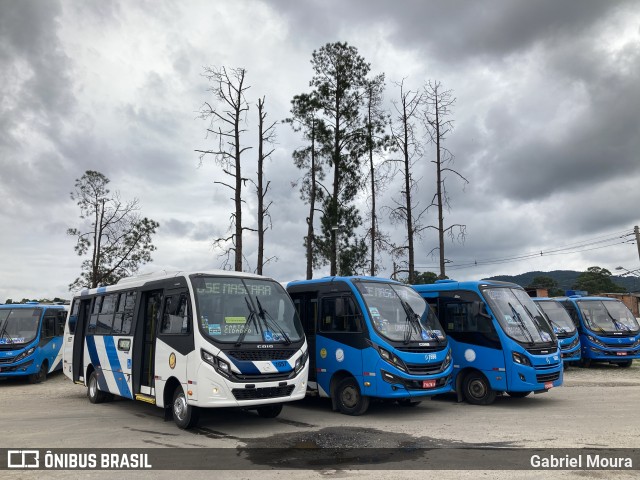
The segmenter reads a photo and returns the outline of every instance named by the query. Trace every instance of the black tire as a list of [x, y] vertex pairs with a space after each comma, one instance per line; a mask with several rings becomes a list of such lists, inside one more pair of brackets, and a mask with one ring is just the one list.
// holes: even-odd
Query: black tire
[[509, 396], [516, 398], [524, 398], [528, 396], [528, 395], [532, 393], [531, 391], [510, 391], [508, 392], [507, 392]]
[[283, 404], [273, 404], [269, 405], [262, 406], [257, 408], [257, 412], [260, 417], [265, 418], [274, 418], [278, 416], [281, 412], [283, 408]]
[[29, 383], [34, 384], [42, 383], [46, 380], [47, 376], [48, 369], [48, 365], [46, 361], [43, 361], [38, 372], [35, 373], [28, 376]]
[[422, 402], [418, 400], [406, 399], [401, 399], [396, 402], [401, 406], [406, 407], [415, 407], [422, 403]]
[[99, 390], [98, 383], [98, 374], [94, 371], [90, 374], [87, 386], [88, 390], [87, 390], [90, 403], [97, 404], [102, 403], [108, 399], [109, 394]]
[[617, 362], [617, 365], [621, 368], [628, 368], [632, 366], [633, 360], [628, 360], [624, 362]]
[[358, 416], [364, 414], [368, 409], [370, 402], [369, 397], [362, 395], [359, 387], [356, 381], [353, 377], [347, 377], [338, 382], [334, 391], [335, 401], [340, 412], [347, 415]]
[[178, 427], [182, 429], [188, 429], [193, 427], [197, 424], [199, 417], [199, 411], [197, 407], [188, 404], [185, 393], [181, 386], [178, 386], [175, 391], [173, 397], [172, 410], [173, 420]]
[[496, 391], [492, 390], [488, 381], [484, 375], [478, 372], [473, 372], [466, 375], [462, 383], [463, 395], [468, 403], [476, 405], [488, 405], [494, 402], [496, 395]]
[[581, 360], [579, 362], [579, 366], [585, 368], [589, 368], [591, 365], [591, 359], [589, 359], [581, 358]]

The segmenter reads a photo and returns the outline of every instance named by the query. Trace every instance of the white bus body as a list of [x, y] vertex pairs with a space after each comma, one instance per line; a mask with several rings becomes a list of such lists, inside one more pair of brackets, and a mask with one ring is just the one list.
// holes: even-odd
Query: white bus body
[[81, 291], [74, 297], [65, 328], [63, 367], [64, 374], [75, 382], [87, 386], [90, 401], [95, 404], [108, 400], [114, 395], [147, 402], [172, 411], [174, 420], [180, 428], [191, 428], [197, 421], [199, 408], [242, 407], [256, 409], [262, 417], [278, 416], [284, 402], [302, 399], [306, 394], [308, 371], [308, 349], [301, 325], [289, 296], [280, 284], [269, 278], [243, 273], [217, 270], [205, 272], [176, 272], [125, 278], [116, 285]]

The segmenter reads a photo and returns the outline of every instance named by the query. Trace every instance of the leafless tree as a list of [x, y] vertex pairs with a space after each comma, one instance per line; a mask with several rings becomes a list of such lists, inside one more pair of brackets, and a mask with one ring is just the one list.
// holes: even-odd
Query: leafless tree
[[451, 168], [454, 158], [453, 154], [444, 145], [447, 135], [453, 130], [452, 108], [456, 100], [451, 90], [444, 90], [440, 82], [434, 81], [428, 81], [424, 88], [425, 102], [424, 123], [428, 133], [430, 143], [434, 144], [436, 149], [436, 159], [431, 161], [436, 165], [436, 190], [430, 206], [437, 206], [438, 216], [438, 225], [426, 227], [434, 229], [438, 232], [438, 246], [439, 254], [440, 278], [446, 278], [445, 271], [445, 261], [444, 238], [445, 234], [449, 235], [452, 240], [463, 242], [466, 236], [466, 224], [453, 224], [445, 227], [443, 209], [450, 211], [450, 204], [445, 182], [447, 173], [454, 174], [468, 184], [468, 180], [457, 171]]
[[406, 89], [404, 80], [395, 83], [400, 90], [399, 100], [393, 102], [393, 113], [390, 127], [393, 146], [400, 153], [400, 157], [389, 160], [395, 164], [402, 177], [403, 185], [400, 199], [393, 199], [394, 204], [390, 209], [390, 216], [392, 221], [404, 224], [406, 228], [406, 244], [393, 247], [393, 258], [401, 259], [407, 258], [394, 264], [394, 276], [400, 273], [408, 273], [408, 283], [414, 283], [415, 278], [415, 240], [424, 229], [421, 220], [427, 208], [421, 209], [419, 201], [415, 200], [414, 195], [418, 180], [413, 177], [412, 170], [415, 164], [421, 159], [423, 154], [419, 139], [419, 122], [424, 94], [420, 91]]
[[[273, 148], [267, 151], [264, 147], [273, 145], [276, 139], [275, 126], [276, 122], [266, 123], [267, 114], [264, 109], [265, 103], [265, 96], [257, 102], [258, 114], [258, 165], [256, 189], [258, 202], [257, 230], [258, 234], [258, 253], [256, 273], [262, 275], [264, 265], [276, 257], [274, 256], [264, 260], [264, 237], [266, 230], [272, 226], [269, 210], [272, 202], [265, 203], [265, 198], [269, 189], [270, 181], [265, 182], [264, 169], [264, 161], [270, 157], [274, 150]], [[265, 226], [265, 219], [269, 223]]]
[[209, 150], [196, 150], [200, 155], [200, 163], [207, 156], [212, 155], [225, 174], [232, 178], [230, 183], [219, 181], [214, 182], [228, 188], [233, 192], [234, 210], [230, 216], [230, 223], [227, 237], [219, 237], [214, 240], [214, 247], [223, 248], [222, 256], [226, 257], [225, 268], [229, 266], [231, 255], [234, 255], [234, 271], [243, 271], [243, 234], [244, 230], [257, 231], [243, 226], [242, 219], [242, 189], [248, 179], [242, 176], [241, 161], [242, 154], [250, 148], [241, 144], [241, 135], [247, 131], [243, 126], [249, 106], [245, 98], [245, 93], [250, 87], [245, 85], [246, 70], [243, 68], [205, 67], [203, 75], [208, 79], [211, 85], [208, 89], [214, 96], [215, 105], [205, 101], [200, 111], [200, 118], [210, 121], [206, 136], [213, 135], [217, 141], [217, 147]]

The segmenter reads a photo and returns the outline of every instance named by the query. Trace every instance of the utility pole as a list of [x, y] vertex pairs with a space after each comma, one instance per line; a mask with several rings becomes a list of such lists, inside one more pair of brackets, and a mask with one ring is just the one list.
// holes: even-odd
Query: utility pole
[[634, 228], [634, 232], [636, 240], [636, 244], [637, 244], [639, 259], [640, 257], [640, 230], [638, 226], [635, 226]]

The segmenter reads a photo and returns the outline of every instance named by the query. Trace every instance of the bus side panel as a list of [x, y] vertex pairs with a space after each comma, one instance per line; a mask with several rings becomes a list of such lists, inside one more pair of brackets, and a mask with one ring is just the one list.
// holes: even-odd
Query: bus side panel
[[62, 349], [63, 337], [58, 336], [40, 342], [38, 349], [39, 349], [39, 359], [38, 364], [46, 360], [48, 365], [48, 373], [50, 373], [61, 368], [62, 364], [62, 356], [63, 352]]
[[85, 358], [89, 359], [91, 364], [98, 373], [98, 383], [100, 390], [105, 391], [127, 398], [133, 398], [131, 391], [131, 369], [130, 354], [128, 351], [118, 350], [117, 343], [113, 336], [89, 335], [86, 338]]
[[463, 370], [469, 368], [475, 369], [481, 371], [489, 381], [493, 390], [502, 391], [508, 390], [507, 379], [507, 374], [505, 370], [505, 360], [503, 350], [495, 349], [466, 343], [457, 341], [449, 337], [452, 353], [454, 366], [452, 383], [455, 387], [457, 375]]
[[316, 358], [317, 380], [319, 388], [319, 392], [321, 396], [329, 396], [331, 380], [334, 374], [338, 371], [343, 370], [349, 372], [357, 381], [363, 394], [366, 394], [366, 390], [363, 384], [363, 367], [362, 350], [341, 343], [318, 334], [316, 337]]
[[[156, 405], [160, 407], [164, 407], [164, 398], [163, 394], [166, 382], [169, 378], [174, 377], [182, 384], [186, 393], [187, 390], [186, 386], [187, 372], [187, 355], [182, 354], [159, 338], [156, 339], [155, 362], [155, 379]], [[193, 396], [186, 395], [189, 400], [196, 400]], [[197, 391], [194, 388], [193, 392]]]

